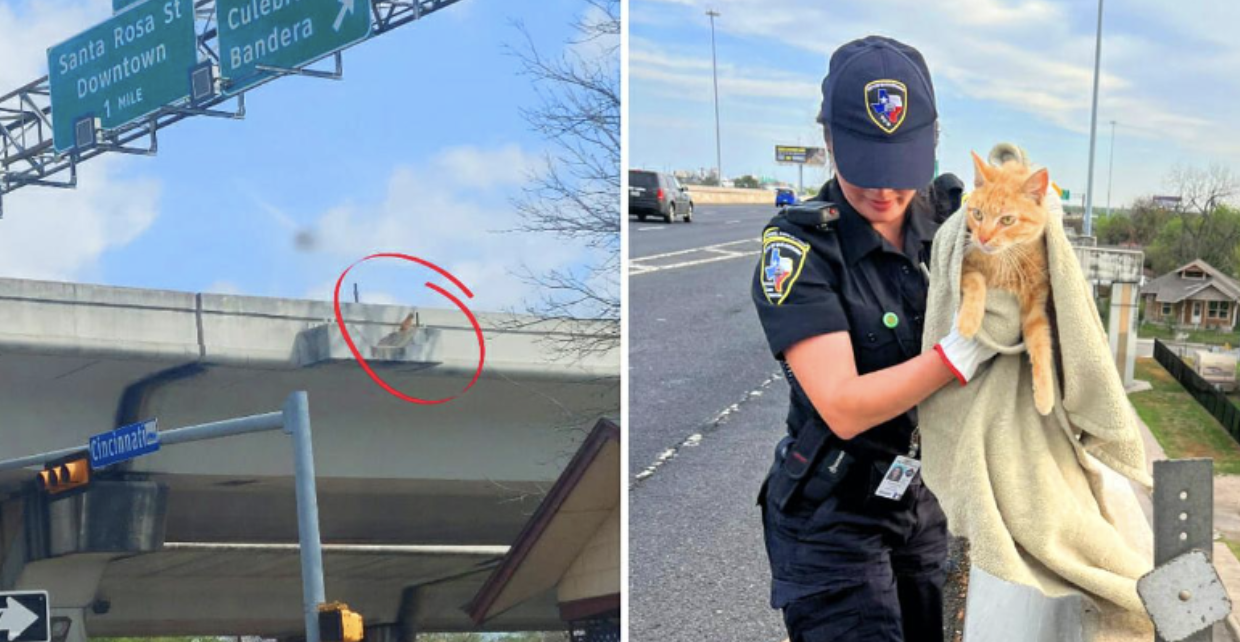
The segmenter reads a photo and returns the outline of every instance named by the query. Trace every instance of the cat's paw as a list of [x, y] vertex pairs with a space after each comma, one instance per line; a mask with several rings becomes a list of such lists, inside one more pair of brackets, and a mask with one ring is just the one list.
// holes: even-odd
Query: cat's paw
[[958, 319], [958, 329], [963, 338], [972, 339], [980, 329], [984, 315], [984, 309], [971, 307], [967, 307], [961, 310]]

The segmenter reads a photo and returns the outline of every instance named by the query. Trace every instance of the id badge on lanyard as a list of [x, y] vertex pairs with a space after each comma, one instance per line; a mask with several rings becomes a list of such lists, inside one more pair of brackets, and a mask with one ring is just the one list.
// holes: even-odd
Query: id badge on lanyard
[[917, 459], [920, 449], [920, 428], [915, 428], [911, 437], [910, 450], [908, 456], [897, 456], [885, 474], [883, 480], [875, 492], [877, 496], [895, 500], [901, 499], [920, 470], [921, 462]]
[[875, 493], [877, 496], [893, 500], [901, 499], [919, 472], [921, 465], [920, 461], [904, 456], [898, 456], [892, 463]]

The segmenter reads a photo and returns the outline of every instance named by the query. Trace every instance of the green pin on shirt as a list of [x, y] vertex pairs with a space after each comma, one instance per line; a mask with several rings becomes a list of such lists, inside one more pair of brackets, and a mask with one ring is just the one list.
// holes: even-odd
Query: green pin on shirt
[[898, 316], [894, 313], [888, 312], [883, 315], [882, 320], [885, 326], [890, 329], [894, 329], [898, 326], [899, 322]]

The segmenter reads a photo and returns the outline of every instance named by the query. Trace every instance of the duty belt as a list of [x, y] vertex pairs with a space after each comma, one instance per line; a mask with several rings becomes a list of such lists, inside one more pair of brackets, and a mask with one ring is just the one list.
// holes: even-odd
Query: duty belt
[[815, 420], [809, 420], [796, 437], [785, 437], [777, 447], [776, 458], [769, 477], [767, 493], [778, 510], [785, 511], [794, 498], [801, 497], [815, 505], [828, 497], [839, 482], [847, 473], [854, 460], [853, 456], [843, 449], [827, 428]]

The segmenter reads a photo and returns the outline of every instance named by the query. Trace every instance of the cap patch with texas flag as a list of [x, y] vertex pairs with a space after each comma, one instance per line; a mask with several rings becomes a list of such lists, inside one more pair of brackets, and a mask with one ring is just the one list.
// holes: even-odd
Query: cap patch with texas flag
[[831, 140], [837, 173], [854, 186], [877, 189], [921, 190], [934, 179], [937, 112], [929, 70], [920, 52], [904, 43], [879, 36], [870, 36], [844, 44], [832, 54], [827, 75], [823, 80], [819, 121], [826, 126]]
[[784, 233], [777, 228], [770, 228], [763, 234], [763, 249], [760, 281], [767, 299], [771, 304], [780, 305], [787, 298], [802, 270], [808, 250], [808, 245], [798, 239]]
[[895, 132], [904, 121], [907, 114], [908, 90], [904, 84], [895, 80], [883, 79], [870, 82], [865, 87], [865, 97], [870, 119], [886, 133], [891, 134]]

